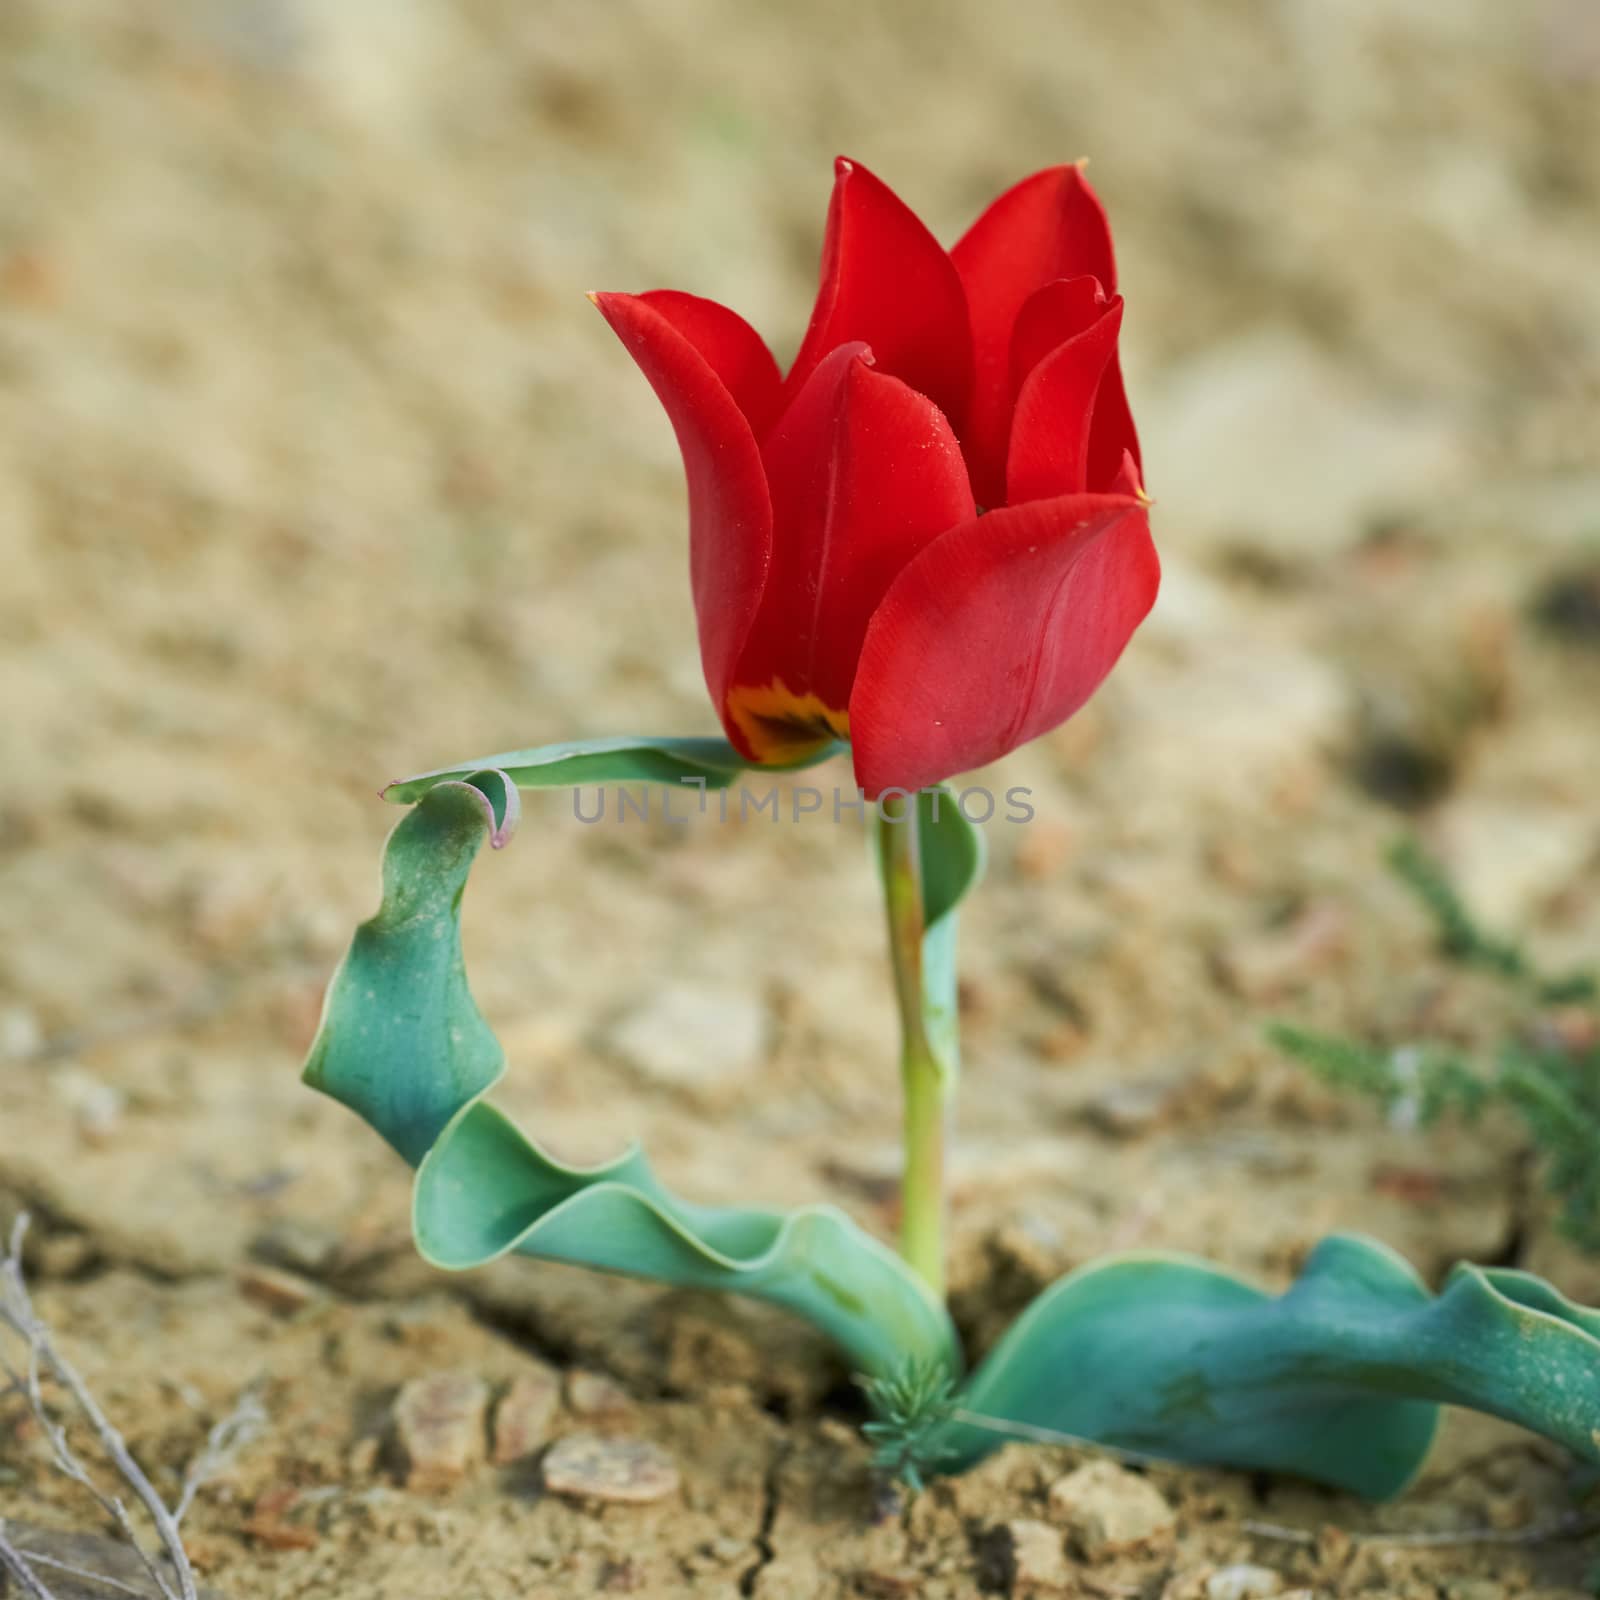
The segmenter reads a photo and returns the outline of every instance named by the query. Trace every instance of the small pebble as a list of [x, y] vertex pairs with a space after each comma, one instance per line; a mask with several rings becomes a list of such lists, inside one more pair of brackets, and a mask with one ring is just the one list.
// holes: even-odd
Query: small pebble
[[550, 1492], [574, 1499], [621, 1504], [649, 1504], [677, 1494], [681, 1482], [676, 1464], [666, 1452], [647, 1441], [629, 1438], [605, 1438], [590, 1434], [572, 1434], [556, 1442], [546, 1454], [543, 1466], [544, 1483]]
[[407, 1462], [405, 1482], [409, 1488], [425, 1491], [444, 1489], [458, 1481], [483, 1456], [488, 1394], [486, 1383], [471, 1373], [443, 1372], [412, 1380], [402, 1387], [393, 1406], [394, 1428]]
[[1071, 1573], [1060, 1530], [1045, 1522], [1029, 1519], [1019, 1519], [1005, 1523], [1006, 1556], [1005, 1565], [1010, 1594], [1017, 1597], [1067, 1593], [1071, 1585]]
[[1280, 1595], [1283, 1585], [1280, 1575], [1272, 1569], [1252, 1564], [1242, 1563], [1223, 1567], [1211, 1575], [1206, 1581], [1204, 1592], [1205, 1600], [1261, 1600]]
[[1170, 1506], [1148, 1480], [1109, 1461], [1094, 1461], [1080, 1467], [1051, 1485], [1048, 1498], [1051, 1515], [1066, 1526], [1078, 1551], [1091, 1561], [1128, 1553], [1165, 1541], [1171, 1536], [1177, 1519]]
[[303, 1309], [318, 1298], [320, 1293], [316, 1285], [281, 1269], [257, 1264], [250, 1264], [240, 1269], [236, 1278], [237, 1285], [245, 1298], [279, 1315], [288, 1315]]
[[545, 1444], [551, 1424], [559, 1407], [559, 1391], [555, 1375], [541, 1368], [518, 1375], [495, 1409], [492, 1432], [492, 1459], [496, 1465], [508, 1465], [531, 1455]]
[[590, 1420], [615, 1419], [629, 1415], [633, 1409], [631, 1398], [615, 1381], [601, 1374], [581, 1369], [573, 1369], [566, 1378], [566, 1401], [575, 1415]]

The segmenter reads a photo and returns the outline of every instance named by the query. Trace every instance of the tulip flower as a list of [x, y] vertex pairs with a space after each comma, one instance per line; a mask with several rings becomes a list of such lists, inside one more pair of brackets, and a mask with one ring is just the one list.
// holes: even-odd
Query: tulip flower
[[840, 159], [828, 217], [817, 301], [797, 357], [786, 375], [747, 322], [719, 303], [674, 290], [592, 296], [661, 399], [678, 437], [689, 489], [691, 577], [705, 679], [729, 739], [748, 760], [779, 765], [801, 760], [834, 740], [849, 740], [859, 783], [869, 796], [920, 788], [994, 760], [1062, 723], [1089, 699], [1153, 604], [1160, 576], [1141, 481], [1139, 447], [1116, 356], [1122, 312], [1106, 215], [1077, 165], [1043, 170], [1000, 196], [948, 253], [900, 198], [862, 166]]
[[[1001, 755], [1071, 716], [1109, 671], [1154, 600], [1158, 582], [1135, 433], [1116, 357], [1121, 314], [1105, 217], [1077, 167], [1046, 170], [1002, 195], [948, 254], [877, 178], [841, 161], [828, 222], [820, 294], [798, 355], [785, 375], [753, 329], [725, 307], [678, 291], [594, 297], [660, 396], [678, 434], [689, 482], [692, 581], [705, 674], [729, 738], [612, 735], [508, 751], [392, 782], [385, 796], [412, 808], [389, 837], [380, 909], [359, 928], [331, 983], [304, 1079], [362, 1115], [416, 1171], [410, 1216], [417, 1248], [434, 1267], [465, 1270], [517, 1253], [692, 1289], [750, 1295], [812, 1322], [864, 1381], [876, 1474], [918, 1490], [928, 1474], [963, 1469], [1010, 1436], [1293, 1474], [1365, 1496], [1393, 1495], [1419, 1474], [1443, 1404], [1466, 1405], [1534, 1429], [1600, 1465], [1600, 1317], [1526, 1272], [1458, 1266], [1437, 1296], [1387, 1247], [1348, 1235], [1321, 1241], [1295, 1284], [1277, 1296], [1193, 1258], [1144, 1253], [1083, 1264], [1035, 1298], [968, 1377], [945, 1295], [946, 1149], [959, 1066], [958, 911], [984, 870], [981, 828], [932, 784]], [[566, 1165], [493, 1102], [507, 1058], [471, 993], [460, 941], [464, 888], [479, 847], [509, 842], [523, 791], [606, 783], [723, 790], [751, 766], [817, 760], [849, 740], [877, 853], [902, 1051], [903, 1136], [898, 1255], [833, 1203], [779, 1210], [679, 1200], [635, 1146], [600, 1164]]]

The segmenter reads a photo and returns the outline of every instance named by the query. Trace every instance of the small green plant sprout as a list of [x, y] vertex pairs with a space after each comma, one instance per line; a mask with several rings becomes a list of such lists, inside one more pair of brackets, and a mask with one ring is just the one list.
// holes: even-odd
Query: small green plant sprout
[[1471, 914], [1442, 864], [1427, 854], [1413, 837], [1403, 836], [1392, 845], [1386, 857], [1392, 871], [1413, 893], [1434, 921], [1440, 953], [1453, 960], [1525, 985], [1534, 998], [1548, 1003], [1579, 1002], [1594, 999], [1598, 991], [1594, 975], [1583, 971], [1551, 976], [1540, 972], [1521, 943], [1485, 932]]
[[1277, 1023], [1268, 1030], [1272, 1041], [1329, 1085], [1376, 1099], [1395, 1127], [1427, 1127], [1450, 1115], [1472, 1124], [1492, 1107], [1504, 1107], [1523, 1124], [1549, 1190], [1558, 1202], [1561, 1228], [1584, 1249], [1600, 1252], [1600, 1014], [1576, 1008], [1596, 994], [1594, 978], [1587, 973], [1542, 974], [1522, 945], [1481, 929], [1441, 866], [1410, 839], [1403, 839], [1388, 852], [1391, 869], [1412, 890], [1436, 926], [1439, 951], [1447, 960], [1491, 974], [1527, 1000], [1530, 1013], [1543, 1004], [1570, 1008], [1558, 1019], [1535, 1014], [1515, 1028], [1485, 1061], [1428, 1040], [1381, 1045]]
[[875, 1446], [873, 1462], [875, 1472], [886, 1481], [899, 1483], [920, 1492], [928, 1475], [939, 1470], [953, 1452], [941, 1439], [956, 1410], [956, 1383], [949, 1368], [938, 1362], [912, 1361], [880, 1377], [862, 1378], [862, 1386], [874, 1416], [861, 1430]]
[[[817, 305], [794, 366], [783, 375], [755, 331], [727, 308], [675, 291], [594, 298], [668, 411], [684, 457], [689, 492], [690, 570], [706, 681], [723, 737], [605, 737], [476, 758], [390, 785], [385, 798], [408, 807], [385, 847], [382, 899], [332, 979], [304, 1079], [359, 1114], [413, 1167], [412, 1233], [426, 1260], [459, 1271], [514, 1253], [766, 1300], [816, 1325], [867, 1387], [879, 1468], [911, 1485], [973, 1463], [1008, 1437], [1086, 1440], [1123, 1453], [1293, 1473], [1376, 1498], [1399, 1492], [1419, 1470], [1445, 1403], [1497, 1413], [1600, 1461], [1600, 1318], [1526, 1275], [1462, 1267], [1436, 1296], [1385, 1246], [1355, 1237], [1323, 1240], [1297, 1282], [1277, 1297], [1203, 1261], [1158, 1254], [1106, 1257], [1046, 1289], [970, 1373], [945, 1300], [947, 1154], [958, 1082], [957, 921], [985, 868], [980, 821], [946, 784], [1058, 726], [1095, 692], [1153, 602], [1159, 577], [1134, 430], [1115, 353], [1121, 314], [1105, 214], [1077, 165], [1049, 169], [1008, 190], [949, 253], [884, 184], [854, 163], [838, 163]], [[849, 803], [871, 837], [883, 899], [903, 1090], [902, 1226], [898, 1252], [833, 1205], [708, 1207], [670, 1192], [637, 1147], [592, 1167], [563, 1163], [492, 1102], [506, 1060], [472, 997], [461, 949], [463, 894], [480, 847], [513, 839], [522, 790], [630, 784], [707, 806], [749, 772], [803, 769], [847, 756], [856, 778]], [[1434, 1097], [1467, 1092], [1439, 1073]]]

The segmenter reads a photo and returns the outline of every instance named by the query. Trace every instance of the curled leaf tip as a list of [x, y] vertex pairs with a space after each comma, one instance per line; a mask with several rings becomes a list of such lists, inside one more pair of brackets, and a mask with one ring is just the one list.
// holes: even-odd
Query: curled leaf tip
[[518, 786], [506, 771], [495, 767], [485, 767], [461, 772], [458, 776], [441, 777], [440, 781], [419, 789], [419, 779], [413, 778], [391, 780], [377, 793], [380, 799], [393, 804], [414, 804], [435, 788], [466, 790], [483, 809], [491, 847], [498, 850], [509, 842], [520, 820], [521, 802]]
[[482, 807], [491, 848], [498, 850], [510, 842], [520, 819], [521, 803], [519, 791], [507, 774], [498, 769], [491, 768], [476, 772], [461, 780], [450, 780], [435, 786], [439, 788], [464, 790]]

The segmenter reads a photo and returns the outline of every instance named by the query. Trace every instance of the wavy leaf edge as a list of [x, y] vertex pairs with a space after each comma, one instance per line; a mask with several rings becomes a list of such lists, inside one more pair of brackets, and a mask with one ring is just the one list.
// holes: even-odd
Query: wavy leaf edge
[[[595, 1165], [567, 1165], [548, 1153], [487, 1098], [506, 1076], [505, 1054], [472, 997], [460, 954], [460, 907], [467, 876], [484, 838], [507, 831], [517, 787], [503, 770], [487, 769], [431, 785], [391, 832], [385, 855], [383, 898], [376, 913], [362, 923], [332, 979], [303, 1079], [358, 1113], [417, 1169], [412, 1188], [412, 1227], [419, 1254], [439, 1268], [466, 1270], [514, 1252], [763, 1298], [795, 1311], [822, 1329], [863, 1372], [883, 1372], [909, 1355], [960, 1370], [959, 1346], [946, 1309], [892, 1250], [834, 1206], [819, 1204], [790, 1210], [709, 1207], [677, 1199], [656, 1178], [638, 1141]], [[459, 1152], [468, 1145], [479, 1162], [487, 1139], [496, 1140], [500, 1165], [462, 1184]], [[420, 1062], [433, 1076], [423, 1085], [402, 1081]], [[387, 1001], [402, 992], [410, 1009], [397, 1018]], [[425, 868], [429, 851], [438, 865], [430, 880]], [[476, 1236], [477, 1248], [459, 1247], [466, 1235]], [[424, 866], [406, 870], [419, 849]], [[592, 1226], [603, 1211], [611, 1226]]]
[[[1600, 1461], [1600, 1316], [1524, 1270], [1457, 1265], [1436, 1295], [1395, 1250], [1359, 1235], [1334, 1235], [1315, 1247], [1298, 1279], [1278, 1296], [1195, 1255], [1136, 1251], [1089, 1262], [1040, 1293], [956, 1393], [966, 1415], [1033, 1425], [1176, 1459], [1295, 1472], [1379, 1499], [1400, 1492], [1422, 1467], [1443, 1403], [1471, 1405], [1544, 1433], [1590, 1461]], [[383, 898], [333, 975], [305, 1081], [349, 1105], [415, 1165], [411, 1221], [419, 1253], [437, 1267], [463, 1271], [514, 1252], [765, 1298], [813, 1321], [870, 1378], [931, 1360], [956, 1374], [961, 1357], [947, 1311], [887, 1246], [830, 1204], [786, 1211], [698, 1206], [675, 1198], [657, 1180], [637, 1140], [616, 1157], [589, 1165], [563, 1164], [486, 1099], [507, 1073], [506, 1057], [471, 995], [459, 946], [461, 893], [484, 838], [501, 848], [515, 828], [521, 783], [512, 769], [475, 765], [432, 773], [385, 846]], [[954, 839], [957, 868], [932, 930], [952, 940], [956, 906], [982, 873], [982, 835]], [[1003, 1441], [975, 1421], [946, 1423], [937, 1433], [949, 1462], [967, 1466]], [[436, 1010], [386, 1011], [377, 981], [409, 981], [414, 958]], [[478, 1219], [462, 1232], [459, 1193], [499, 1181]], [[432, 1071], [428, 1082], [393, 1085], [383, 1074], [397, 1060]], [[548, 768], [594, 745], [543, 746]], [[1122, 1413], [1097, 1420], [1094, 1406], [1126, 1391]], [[1099, 1338], [1104, 1370], [1072, 1361]], [[500, 1167], [483, 1167], [484, 1141], [495, 1141]], [[1021, 1378], [1027, 1403], [1007, 1398], [1006, 1381]], [[850, 1286], [861, 1273], [873, 1303]]]
[[[1575, 1303], [1534, 1274], [1458, 1263], [1435, 1294], [1398, 1251], [1364, 1235], [1336, 1234], [1319, 1241], [1296, 1280], [1276, 1296], [1240, 1274], [1188, 1254], [1138, 1250], [1089, 1262], [1042, 1291], [958, 1390], [956, 1405], [966, 1414], [1082, 1437], [1168, 1459], [1295, 1473], [1379, 1500], [1401, 1493], [1420, 1473], [1445, 1403], [1486, 1411], [1560, 1442], [1583, 1459], [1600, 1462], [1600, 1313]], [[937, 1441], [957, 1467], [975, 1462], [1002, 1442], [1003, 1429], [954, 1422]], [[1077, 1388], [1046, 1380], [1064, 1353], [1077, 1359]], [[1231, 1389], [1213, 1378], [1229, 1370], [1240, 1374]]]

